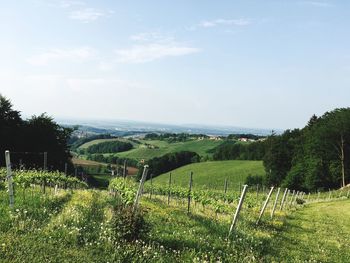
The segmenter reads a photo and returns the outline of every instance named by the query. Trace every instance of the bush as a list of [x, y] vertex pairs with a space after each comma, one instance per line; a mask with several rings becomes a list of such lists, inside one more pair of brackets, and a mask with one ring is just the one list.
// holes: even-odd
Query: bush
[[255, 185], [260, 185], [264, 184], [264, 176], [258, 175], [248, 175], [245, 180], [245, 184], [250, 185], [248, 186]]
[[134, 214], [133, 210], [133, 206], [129, 205], [117, 204], [114, 208], [113, 230], [115, 234], [116, 242], [120, 241], [129, 242], [137, 240], [143, 237], [148, 233], [150, 228], [147, 222], [145, 221], [144, 217], [145, 211], [139, 208]]
[[298, 198], [296, 199], [296, 203], [300, 205], [305, 203], [305, 200]]

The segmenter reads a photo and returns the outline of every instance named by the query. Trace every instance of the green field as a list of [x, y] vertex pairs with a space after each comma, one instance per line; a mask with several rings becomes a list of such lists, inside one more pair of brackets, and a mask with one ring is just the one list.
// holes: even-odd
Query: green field
[[279, 259], [285, 259], [285, 262], [349, 262], [350, 258], [350, 201], [349, 199], [341, 201], [311, 204], [300, 210], [290, 215], [285, 225], [282, 229], [280, 234], [276, 236], [272, 244], [269, 258]]
[[[172, 171], [173, 182], [178, 186], [187, 187], [189, 182], [189, 178], [190, 172], [193, 172], [193, 183], [194, 187], [202, 188], [205, 187], [220, 190], [224, 189], [224, 183], [226, 178], [228, 181], [228, 190], [235, 190], [239, 189], [239, 183], [243, 184], [247, 175], [264, 175], [265, 173], [262, 161], [247, 161], [234, 160], [230, 161], [224, 161], [206, 162], [196, 163], [181, 167]], [[153, 182], [156, 183], [166, 185], [169, 179], [169, 173], [167, 173], [154, 178]]]
[[[168, 143], [167, 141], [153, 140], [139, 140], [140, 144], [136, 144], [135, 142], [129, 141], [126, 139], [99, 139], [86, 143], [79, 147], [81, 149], [85, 149], [90, 146], [99, 143], [109, 141], [122, 140], [127, 141], [133, 144], [134, 148], [128, 151], [116, 153], [117, 156], [122, 157], [138, 160], [142, 159], [147, 160], [155, 157], [159, 157], [165, 154], [174, 152], [185, 151], [192, 151], [197, 153], [201, 156], [210, 156], [213, 154], [208, 152], [216, 147], [222, 143], [222, 141], [208, 140], [210, 139], [202, 140], [192, 140], [184, 142]], [[105, 155], [110, 155], [106, 153]], [[154, 148], [151, 147], [154, 146]]]

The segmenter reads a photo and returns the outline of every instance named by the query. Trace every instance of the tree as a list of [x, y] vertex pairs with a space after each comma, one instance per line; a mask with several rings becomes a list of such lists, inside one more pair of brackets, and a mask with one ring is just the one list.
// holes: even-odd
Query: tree
[[70, 150], [67, 144], [73, 130], [73, 129], [62, 127], [52, 120], [53, 119], [45, 114], [34, 116], [28, 120], [22, 120], [19, 111], [14, 110], [11, 101], [0, 95], [0, 165], [4, 165], [5, 161], [4, 154], [5, 150], [10, 150], [10, 152], [17, 152], [10, 157], [13, 164], [18, 164], [20, 159], [28, 167], [32, 167], [43, 168], [43, 152], [48, 152], [48, 168], [56, 169], [64, 171], [65, 163], [69, 165], [68, 169], [72, 169]]
[[19, 111], [13, 110], [13, 106], [10, 100], [9, 100], [0, 94], [0, 165], [4, 166], [5, 162], [4, 152], [11, 149], [15, 148], [17, 149], [21, 144], [21, 135], [24, 123], [21, 118]]

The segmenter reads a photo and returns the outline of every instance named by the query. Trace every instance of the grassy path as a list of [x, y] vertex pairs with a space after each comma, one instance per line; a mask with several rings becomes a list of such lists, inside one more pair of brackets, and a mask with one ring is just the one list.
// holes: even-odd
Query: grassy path
[[295, 212], [289, 217], [283, 230], [273, 241], [272, 247], [276, 247], [267, 258], [267, 262], [350, 262], [350, 200], [343, 201], [339, 201], [323, 203], [311, 204]]

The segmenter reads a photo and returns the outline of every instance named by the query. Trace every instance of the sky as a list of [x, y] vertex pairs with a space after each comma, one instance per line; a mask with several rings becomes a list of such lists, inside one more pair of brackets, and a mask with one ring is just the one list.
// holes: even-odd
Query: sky
[[20, 110], [24, 116], [36, 115], [46, 112], [55, 118], [118, 120], [130, 120], [174, 124], [195, 124], [224, 125], [254, 128], [282, 129], [303, 127], [313, 114], [320, 115], [335, 108], [348, 107], [350, 99], [350, 1], [344, 0], [219, 0], [141, 0], [137, 1], [37, 0], [7, 1], [1, 0], [0, 17], [0, 93], [11, 100], [15, 109]]

